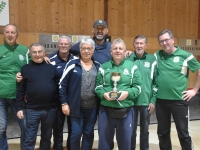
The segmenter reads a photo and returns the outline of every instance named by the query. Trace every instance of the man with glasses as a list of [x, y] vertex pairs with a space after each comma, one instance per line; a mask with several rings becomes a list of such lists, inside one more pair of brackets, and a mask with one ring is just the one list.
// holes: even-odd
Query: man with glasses
[[[171, 150], [172, 146], [170, 137], [171, 121], [171, 115], [172, 115], [175, 123], [179, 138], [180, 144], [183, 150], [193, 150], [193, 146], [191, 138], [188, 130], [189, 118], [189, 112], [188, 103], [191, 99], [197, 92], [200, 86], [200, 65], [198, 61], [194, 57], [192, 54], [183, 50], [179, 47], [174, 45], [174, 38], [172, 32], [169, 30], [164, 30], [159, 33], [158, 37], [158, 41], [162, 49], [158, 51], [154, 54], [157, 60], [158, 74], [158, 80], [157, 82], [158, 86], [158, 90], [156, 106], [156, 114], [158, 122], [158, 130], [157, 132], [159, 140], [159, 145], [161, 150]], [[193, 72], [197, 72], [197, 79], [194, 86], [191, 90], [187, 90], [188, 80], [188, 71], [190, 70]]]
[[[77, 59], [78, 58], [69, 53], [72, 44], [71, 43], [71, 39], [67, 36], [60, 36], [58, 42], [58, 50], [48, 56], [50, 60], [52, 65], [56, 68], [59, 78], [61, 78], [62, 74], [66, 64], [71, 60], [73, 59]], [[53, 129], [53, 131], [54, 143], [53, 148], [57, 150], [63, 150], [63, 129], [66, 115], [62, 112], [61, 102], [59, 101], [57, 101], [57, 105], [56, 118], [55, 125]], [[69, 139], [71, 132], [71, 127], [70, 118], [71, 117], [67, 116], [68, 134], [67, 145], [67, 149], [69, 150], [70, 148], [70, 143]]]
[[[38, 128], [41, 122], [41, 132], [40, 149], [46, 150], [50, 149], [51, 142], [52, 130], [56, 115], [56, 101], [58, 101], [58, 80], [56, 68], [49, 64], [44, 61], [45, 53], [44, 47], [39, 43], [34, 43], [29, 47], [32, 60], [31, 64], [24, 65], [21, 70], [21, 73], [23, 77], [22, 81], [19, 84], [16, 97], [17, 105], [17, 116], [20, 120], [24, 118], [24, 112], [26, 112], [26, 128], [25, 139], [22, 146], [22, 150], [34, 150], [35, 145], [36, 141]], [[25, 109], [23, 112], [23, 107], [25, 104]], [[26, 95], [26, 101], [23, 100]]]

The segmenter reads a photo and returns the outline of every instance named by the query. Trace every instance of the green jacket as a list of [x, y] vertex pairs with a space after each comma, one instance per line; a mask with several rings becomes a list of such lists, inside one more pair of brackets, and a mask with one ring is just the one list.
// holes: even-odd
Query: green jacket
[[16, 79], [16, 73], [19, 72], [20, 72], [22, 66], [28, 63], [30, 59], [30, 57], [28, 54], [28, 49], [26, 46], [18, 44], [16, 44], [13, 46], [8, 45], [5, 41], [4, 44], [0, 45], [0, 98], [4, 98], [15, 99], [16, 97], [17, 84]]
[[[132, 61], [124, 59], [121, 63], [117, 66], [112, 60], [105, 63], [100, 66], [97, 77], [96, 86], [95, 91], [98, 96], [101, 100], [101, 105], [106, 106], [117, 108], [121, 108], [130, 107], [134, 105], [134, 98], [138, 96], [141, 92], [141, 77], [138, 69], [136, 65]], [[119, 81], [117, 83], [117, 87], [118, 91], [128, 91], [128, 97], [124, 100], [119, 102], [123, 105], [121, 107], [116, 100], [109, 101], [107, 100], [103, 96], [105, 92], [109, 92], [112, 91], [113, 87], [113, 81], [112, 81], [110, 76], [111, 72], [117, 72], [121, 73], [121, 77]]]
[[150, 104], [148, 103], [153, 103], [155, 106], [156, 101], [157, 91], [157, 72], [156, 59], [154, 55], [149, 54], [145, 52], [143, 56], [140, 58], [136, 56], [135, 51], [129, 58], [129, 60], [135, 61], [134, 62], [137, 66], [140, 72], [142, 81], [142, 91], [140, 95], [135, 99], [135, 105], [140, 106], [147, 106]]

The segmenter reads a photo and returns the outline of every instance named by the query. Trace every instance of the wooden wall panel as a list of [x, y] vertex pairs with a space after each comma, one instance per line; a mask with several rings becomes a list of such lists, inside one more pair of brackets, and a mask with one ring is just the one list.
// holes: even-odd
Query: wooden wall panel
[[[35, 31], [32, 32], [36, 33], [42, 33], [46, 32], [44, 30], [44, 24], [46, 16], [45, 12], [44, 12], [44, 8], [43, 4], [44, 6], [44, 1], [38, 0], [33, 1], [35, 2], [35, 7], [34, 5], [35, 13], [35, 22], [31, 22], [35, 24]], [[46, 12], [46, 9], [49, 9], [47, 8], [45, 8], [45, 10]]]
[[89, 23], [89, 25], [91, 28], [95, 20], [102, 19], [103, 21], [104, 17], [104, 0], [92, 0], [93, 2], [93, 6], [91, 5], [89, 6], [93, 8], [93, 14], [91, 14], [91, 18], [92, 20], [91, 19], [92, 24], [90, 25]]
[[28, 3], [30, 5], [32, 5], [33, 1], [28, 1], [27, 3], [27, 0], [18, 0], [18, 10], [19, 8], [18, 12], [19, 16], [18, 19], [19, 17], [18, 27], [20, 32], [29, 32], [28, 29], [28, 16], [29, 18], [28, 14], [28, 10], [27, 7]]
[[[135, 0], [108, 0], [108, 17], [109, 35], [113, 37], [123, 37], [127, 43], [127, 48], [132, 49], [132, 40], [137, 34], [142, 34], [148, 37], [156, 38], [158, 33], [165, 28], [172, 30], [174, 34], [175, 38], [197, 38], [198, 24], [198, 12], [199, 0], [194, 0], [190, 1], [186, 0], [177, 0], [173, 1], [163, 0], [145, 0], [141, 1]], [[91, 30], [94, 20], [100, 19], [104, 19], [104, 0], [42, 0], [10, 0], [10, 22], [16, 24], [19, 28], [20, 34], [23, 33], [24, 37], [30, 35], [35, 34], [36, 38], [40, 33], [63, 34], [78, 34], [91, 35]], [[149, 50], [154, 51], [158, 46], [157, 39], [151, 42]], [[24, 40], [20, 37], [18, 37], [20, 41]], [[26, 41], [31, 41], [33, 40], [25, 40]]]

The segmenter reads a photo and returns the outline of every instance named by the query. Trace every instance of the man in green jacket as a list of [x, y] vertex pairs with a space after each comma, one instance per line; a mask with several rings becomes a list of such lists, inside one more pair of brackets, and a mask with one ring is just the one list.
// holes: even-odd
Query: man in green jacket
[[[114, 135], [116, 130], [116, 136], [119, 150], [130, 150], [131, 146], [131, 138], [133, 130], [134, 122], [133, 118], [134, 112], [134, 108], [132, 107], [134, 104], [134, 98], [138, 96], [141, 92], [141, 79], [139, 71], [137, 67], [133, 61], [125, 59], [126, 46], [123, 40], [119, 39], [116, 39], [112, 42], [111, 49], [112, 60], [109, 61], [101, 65], [98, 72], [96, 86], [95, 91], [101, 100], [98, 118], [98, 124], [99, 142], [98, 149], [102, 150], [105, 149], [111, 149]], [[117, 80], [117, 83], [113, 82]]]
[[[7, 150], [8, 148], [7, 138], [6, 133], [8, 118], [8, 108], [10, 107], [15, 115], [16, 117], [16, 88], [17, 90], [16, 73], [20, 71], [21, 67], [29, 62], [28, 48], [26, 46], [19, 44], [15, 43], [18, 37], [18, 30], [16, 26], [11, 24], [7, 24], [4, 28], [3, 32], [4, 42], [0, 47], [0, 118], [1, 122], [0, 129], [0, 149]], [[25, 130], [25, 123], [24, 119], [20, 120], [18, 118], [18, 122], [20, 126], [21, 130], [21, 143], [23, 142]]]
[[140, 72], [142, 81], [142, 91], [140, 95], [136, 98], [135, 97], [134, 112], [134, 129], [132, 137], [131, 146], [131, 150], [135, 150], [136, 148], [136, 136], [138, 120], [138, 116], [140, 116], [140, 145], [140, 150], [148, 150], [149, 148], [149, 130], [150, 116], [153, 112], [155, 108], [156, 98], [157, 93], [156, 74], [157, 69], [156, 62], [156, 58], [152, 55], [145, 52], [145, 50], [147, 46], [147, 39], [146, 37], [142, 35], [137, 35], [139, 36], [136, 36], [133, 42], [133, 45], [135, 50], [128, 59], [132, 60], [136, 64]]

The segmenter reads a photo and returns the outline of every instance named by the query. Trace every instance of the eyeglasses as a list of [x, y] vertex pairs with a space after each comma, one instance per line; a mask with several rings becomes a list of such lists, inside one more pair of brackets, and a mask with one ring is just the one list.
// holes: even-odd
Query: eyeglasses
[[86, 51], [86, 50], [90, 51], [94, 49], [91, 47], [81, 47], [81, 51]]
[[168, 40], [170, 40], [174, 37], [171, 37], [171, 38], [159, 41], [159, 42], [161, 45], [165, 43], [163, 42], [167, 43], [170, 41]]
[[33, 55], [38, 55], [36, 54], [40, 55], [43, 54], [44, 51], [31, 51], [32, 56]]

